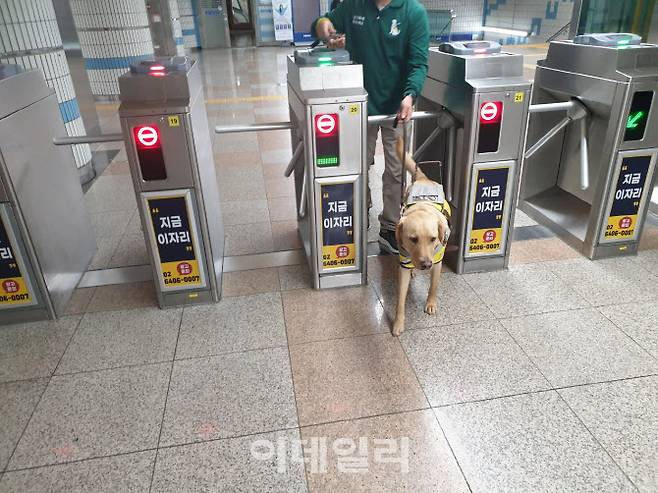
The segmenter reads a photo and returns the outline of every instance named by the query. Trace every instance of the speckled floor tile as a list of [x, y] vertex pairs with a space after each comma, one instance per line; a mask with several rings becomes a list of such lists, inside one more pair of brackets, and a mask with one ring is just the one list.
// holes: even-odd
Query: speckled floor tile
[[[493, 319], [493, 314], [465, 281], [463, 276], [459, 276], [452, 273], [443, 272], [440, 281], [438, 299], [438, 309], [435, 315], [428, 315], [424, 311], [430, 280], [429, 273], [418, 273], [412, 280], [407, 297], [406, 308], [406, 330]], [[389, 320], [394, 320], [396, 311], [398, 288], [397, 276], [393, 276], [393, 278], [373, 283], [382, 301]]]
[[282, 296], [289, 344], [295, 344], [360, 335], [389, 332], [390, 328], [382, 307], [374, 291], [369, 286], [332, 290], [322, 290], [302, 289], [282, 292]]
[[58, 374], [97, 370], [122, 366], [161, 362], [173, 360], [177, 337], [181, 321], [182, 309], [161, 310], [157, 308], [135, 310], [95, 313], [85, 315], [57, 370]]
[[95, 181], [85, 195], [85, 200], [88, 212], [94, 214], [104, 212], [127, 211], [136, 209], [136, 201], [134, 187], [132, 179], [129, 175], [111, 175], [109, 176], [102, 176]]
[[65, 310], [65, 315], [76, 315], [85, 313], [95, 291], [95, 288], [79, 288], [74, 290], [70, 300], [67, 304]]
[[222, 283], [222, 296], [226, 297], [241, 296], [269, 292], [275, 292], [280, 290], [279, 280], [276, 268], [268, 268], [264, 269], [258, 269], [245, 271], [229, 272], [223, 274]]
[[257, 134], [253, 133], [232, 133], [234, 134], [216, 135], [214, 137], [213, 146], [215, 154], [251, 151], [258, 150], [258, 141]]
[[240, 169], [250, 168], [253, 169], [257, 169], [262, 165], [260, 153], [257, 151], [240, 151], [236, 152], [225, 152], [219, 153], [214, 156], [215, 165], [221, 170], [233, 168]]
[[293, 178], [284, 176], [267, 179], [265, 182], [267, 197], [269, 199], [281, 197], [295, 197], [295, 187]]
[[92, 299], [87, 308], [87, 312], [113, 311], [118, 310], [125, 310], [158, 306], [157, 298], [153, 281], [136, 283], [104, 286], [96, 288]]
[[649, 377], [565, 389], [558, 391], [591, 432], [626, 473], [641, 492], [658, 492], [658, 442], [656, 435], [658, 428], [658, 377]]
[[52, 377], [50, 382], [25, 431], [8, 466], [7, 470], [67, 462], [107, 455], [136, 451], [156, 447], [171, 365], [161, 364]]
[[[658, 250], [654, 249], [648, 250], [640, 251], [635, 259], [635, 261], [638, 265], [651, 273], [655, 276], [658, 276]], [[653, 279], [655, 285], [658, 285], [658, 277]]]
[[0, 428], [0, 471], [3, 471], [31, 415], [48, 383], [47, 379], [33, 380], [0, 384], [0, 414], [2, 421]]
[[292, 221], [280, 221], [272, 222], [273, 247], [275, 251], [284, 250], [302, 249], [303, 245], [300, 238], [298, 230], [298, 225], [296, 220]]
[[511, 246], [510, 261], [510, 265], [519, 265], [531, 263], [561, 260], [576, 258], [581, 258], [580, 254], [568, 245], [558, 238], [546, 238], [544, 239], [533, 239], [522, 241], [514, 241]]
[[69, 316], [56, 321], [49, 321], [12, 325], [0, 327], [0, 382], [48, 377], [53, 373], [73, 334], [81, 318], [80, 316]]
[[547, 263], [511, 266], [508, 270], [493, 272], [467, 275], [463, 276], [466, 281], [484, 301], [497, 317], [507, 317], [587, 307], [589, 303], [582, 297], [568, 286], [567, 282], [557, 277]]
[[648, 275], [647, 271], [637, 264], [634, 257], [625, 257], [599, 260], [593, 261], [583, 258], [559, 262], [552, 262], [545, 264], [572, 289], [592, 304], [596, 306], [637, 301], [658, 300], [658, 277]]
[[102, 238], [116, 236], [123, 236], [132, 215], [132, 210], [124, 210], [122, 211], [105, 212], [101, 213], [91, 214], [92, 226], [93, 226], [96, 238]]
[[262, 200], [265, 196], [265, 188], [263, 176], [261, 168], [241, 168], [223, 168], [217, 171], [217, 180], [219, 187], [221, 201], [225, 202], [229, 201]]
[[429, 406], [415, 376], [397, 339], [387, 334], [377, 335], [291, 346], [290, 350], [300, 424], [307, 425], [339, 420], [371, 416], [386, 413], [416, 410]]
[[[432, 491], [456, 493], [469, 491], [464, 479], [436, 420], [431, 410], [425, 410], [301, 428], [306, 445], [306, 456], [310, 459], [318, 455], [313, 448], [314, 444], [327, 443], [327, 452], [307, 464], [310, 492], [344, 491], [357, 492], [388, 492], [395, 493], [403, 491], [426, 492]], [[326, 464], [320, 461], [326, 458]]]
[[[299, 433], [297, 429], [283, 432], [271, 433], [209, 442], [163, 449], [159, 450], [151, 491], [155, 493], [177, 493], [189, 491], [251, 493], [268, 491], [277, 492], [303, 493], [307, 491], [303, 464], [299, 459]], [[278, 443], [284, 444], [281, 453], [276, 452]], [[270, 443], [274, 451], [268, 454]], [[282, 464], [280, 472], [278, 464]]]
[[226, 202], [221, 205], [224, 226], [246, 225], [249, 224], [269, 222], [269, 212], [267, 200], [262, 200], [243, 200]]
[[310, 272], [307, 264], [305, 263], [300, 265], [296, 265], [279, 267], [278, 271], [281, 289], [283, 291], [306, 288], [310, 288], [312, 282]]
[[83, 493], [148, 492], [155, 456], [155, 450], [137, 453], [83, 461], [69, 464], [63, 464], [7, 473], [0, 483], [0, 490], [7, 493], [39, 493], [47, 491], [51, 493]]
[[225, 237], [225, 255], [229, 256], [271, 252], [273, 249], [272, 227], [270, 222], [245, 225], [240, 225], [226, 226], [224, 231]]
[[265, 293], [253, 295], [226, 298], [216, 304], [185, 308], [177, 349], [177, 358], [189, 358], [286, 345], [286, 337], [281, 297], [279, 293]]
[[658, 227], [646, 224], [640, 241], [639, 250], [652, 250], [658, 249]]
[[149, 265], [150, 261], [144, 236], [141, 232], [136, 234], [126, 235], [122, 238], [113, 254], [107, 268], [114, 268], [139, 265]]
[[432, 406], [438, 406], [547, 389], [551, 386], [501, 325], [496, 321], [447, 326], [402, 333], [401, 341], [407, 355]]
[[97, 270], [106, 269], [111, 261], [112, 257], [122, 238], [123, 237], [109, 237], [97, 238], [97, 250], [87, 270]]
[[636, 491], [632, 485], [613, 461], [589, 433], [556, 392], [551, 391], [441, 408], [435, 411], [448, 440], [473, 493], [492, 493], [496, 492], [571, 493], [575, 492], [612, 493]]
[[586, 309], [552, 313], [502, 320], [501, 322], [551, 383], [558, 387], [645, 375], [658, 372], [658, 362], [595, 309]]
[[515, 214], [514, 227], [518, 227], [533, 226], [539, 224], [529, 217], [529, 216], [519, 209], [517, 209]]
[[268, 199], [271, 222], [286, 221], [297, 221], [297, 213], [296, 200], [294, 196], [272, 198]]
[[654, 302], [649, 302], [645, 303], [633, 303], [621, 305], [611, 305], [600, 307], [599, 311], [646, 350], [658, 359], [658, 305]]
[[294, 395], [287, 348], [275, 348], [199, 359], [176, 361], [172, 375], [160, 445], [175, 445], [284, 429], [297, 426]]

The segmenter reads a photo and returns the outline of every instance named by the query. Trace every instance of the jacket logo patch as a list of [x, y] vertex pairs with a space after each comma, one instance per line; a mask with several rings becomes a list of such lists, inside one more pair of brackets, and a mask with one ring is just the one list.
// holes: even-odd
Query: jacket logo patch
[[397, 19], [393, 19], [391, 23], [390, 33], [389, 34], [393, 36], [398, 36], [400, 33], [399, 23], [398, 23]]
[[352, 21], [353, 25], [362, 26], [363, 26], [365, 22], [365, 18], [364, 16], [354, 15]]

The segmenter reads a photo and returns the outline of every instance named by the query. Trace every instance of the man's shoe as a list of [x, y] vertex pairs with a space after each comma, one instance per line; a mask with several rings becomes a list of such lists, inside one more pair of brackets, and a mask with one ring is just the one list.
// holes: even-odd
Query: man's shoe
[[381, 229], [379, 235], [378, 241], [380, 246], [380, 251], [394, 255], [399, 254], [395, 231]]

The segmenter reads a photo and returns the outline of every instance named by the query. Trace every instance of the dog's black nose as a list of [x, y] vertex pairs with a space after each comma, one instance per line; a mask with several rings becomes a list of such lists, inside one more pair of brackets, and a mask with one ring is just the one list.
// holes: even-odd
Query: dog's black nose
[[421, 261], [420, 266], [421, 269], [424, 270], [430, 269], [433, 266], [432, 261], [426, 260], [428, 261]]

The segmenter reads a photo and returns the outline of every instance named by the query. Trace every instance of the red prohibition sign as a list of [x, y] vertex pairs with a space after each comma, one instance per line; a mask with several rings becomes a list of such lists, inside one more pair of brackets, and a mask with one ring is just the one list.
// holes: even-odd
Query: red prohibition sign
[[481, 120], [484, 122], [494, 122], [499, 116], [500, 109], [498, 104], [494, 102], [490, 101], [485, 103], [481, 106], [480, 113]]
[[334, 130], [336, 125], [336, 121], [334, 116], [327, 114], [318, 117], [316, 121], [316, 126], [318, 131], [323, 134], [331, 134]]
[[148, 126], [144, 126], [139, 128], [137, 132], [137, 137], [139, 141], [143, 146], [148, 147], [152, 147], [157, 144], [159, 139], [158, 132], [154, 127]]

